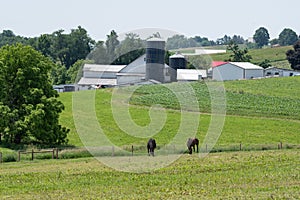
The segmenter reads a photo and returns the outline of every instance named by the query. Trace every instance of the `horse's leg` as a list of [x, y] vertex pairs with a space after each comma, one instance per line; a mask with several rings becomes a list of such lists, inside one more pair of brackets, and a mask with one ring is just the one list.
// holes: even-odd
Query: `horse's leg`
[[199, 146], [198, 148], [199, 145], [197, 143], [196, 147], [197, 149], [197, 153], [199, 153], [199, 149], [198, 151]]

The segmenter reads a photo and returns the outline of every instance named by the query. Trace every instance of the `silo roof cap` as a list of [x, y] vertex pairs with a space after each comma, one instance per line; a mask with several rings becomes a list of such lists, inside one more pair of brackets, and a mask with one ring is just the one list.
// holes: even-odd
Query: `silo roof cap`
[[177, 53], [169, 57], [172, 58], [184, 58], [186, 57], [179, 52], [175, 52]]
[[164, 42], [166, 41], [161, 38], [159, 38], [153, 37], [155, 38], [151, 38], [146, 41], [155, 41]]

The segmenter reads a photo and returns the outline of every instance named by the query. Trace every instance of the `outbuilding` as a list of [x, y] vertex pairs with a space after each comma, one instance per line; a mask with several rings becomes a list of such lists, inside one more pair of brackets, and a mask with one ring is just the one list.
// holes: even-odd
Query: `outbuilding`
[[265, 69], [265, 76], [268, 77], [280, 77], [295, 76], [299, 76], [300, 74], [300, 72], [295, 71], [290, 69], [286, 69], [275, 67], [268, 67], [270, 68]]
[[248, 79], [259, 78], [264, 77], [264, 69], [261, 67], [248, 62], [229, 62], [222, 64], [212, 68], [212, 79], [215, 80], [221, 81], [226, 80], [237, 80]]

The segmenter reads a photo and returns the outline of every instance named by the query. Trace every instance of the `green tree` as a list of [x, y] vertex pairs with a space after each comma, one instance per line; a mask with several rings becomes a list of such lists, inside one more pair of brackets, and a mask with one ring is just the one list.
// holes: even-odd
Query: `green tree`
[[291, 68], [295, 70], [300, 70], [300, 40], [299, 40], [294, 44], [293, 49], [294, 50], [289, 50], [286, 52], [287, 58], [287, 59], [291, 65]]
[[52, 81], [52, 84], [55, 85], [66, 84], [68, 81], [69, 83], [70, 77], [68, 77], [67, 71], [66, 67], [60, 64], [57, 64], [52, 67], [50, 77]]
[[107, 35], [107, 39], [105, 43], [107, 52], [106, 53], [108, 60], [109, 63], [112, 63], [116, 58], [116, 49], [117, 47], [120, 43], [118, 39], [118, 35], [117, 34], [113, 29], [110, 34], [111, 35]]
[[233, 42], [232, 42], [227, 46], [227, 50], [232, 52], [233, 53], [230, 57], [229, 61], [238, 62], [248, 62], [252, 59], [251, 55], [248, 54], [248, 50], [247, 48], [243, 49], [240, 49], [238, 45]]
[[253, 37], [259, 48], [263, 47], [264, 45], [268, 45], [270, 37], [267, 29], [263, 27], [260, 27], [260, 28], [256, 30], [254, 35]]
[[107, 52], [103, 41], [98, 41], [95, 47], [89, 54], [87, 57], [87, 59], [92, 60], [95, 62], [93, 63], [100, 64], [110, 64], [107, 57]]
[[14, 31], [8, 30], [3, 30], [2, 34], [1, 32], [0, 35], [0, 47], [7, 45], [10, 45], [18, 43], [26, 44], [28, 43], [28, 39], [24, 39], [26, 38], [20, 36], [16, 36], [13, 32]]
[[266, 59], [265, 60], [257, 64], [260, 66], [265, 69], [272, 66], [270, 62], [272, 62], [270, 60]]
[[37, 50], [41, 52], [43, 55], [47, 56], [51, 56], [52, 52], [51, 51], [52, 39], [51, 35], [44, 34], [40, 36], [37, 40]]
[[67, 134], [69, 130], [59, 124], [59, 114], [64, 108], [63, 104], [57, 100], [58, 94], [53, 89], [48, 75], [54, 64], [48, 58], [44, 57], [41, 53], [28, 46], [19, 44], [11, 46], [5, 46], [0, 49], [0, 111], [6, 111], [1, 113], [1, 117], [5, 119], [1, 124], [0, 130], [6, 142], [16, 143], [29, 142], [35, 142], [47, 144], [59, 144], [67, 142]]
[[90, 38], [87, 34], [87, 31], [80, 26], [79, 25], [77, 29], [72, 29], [70, 34], [63, 34], [64, 30], [60, 30], [53, 33], [52, 36], [53, 37], [52, 42], [51, 55], [54, 59], [55, 60], [59, 60], [61, 64], [65, 66], [67, 69], [72, 65], [78, 60], [83, 59], [85, 59], [88, 54], [90, 53], [94, 46], [95, 41]]
[[297, 33], [292, 30], [288, 28], [286, 28], [280, 33], [278, 41], [281, 46], [285, 46], [292, 45], [296, 42], [297, 42], [298, 38]]
[[[183, 35], [175, 35], [167, 39], [166, 45], [166, 49], [168, 50], [175, 49], [185, 48], [190, 47], [190, 41]], [[196, 43], [194, 39], [193, 41]]]
[[130, 34], [126, 34], [125, 38], [116, 49], [117, 60], [112, 64], [126, 64], [126, 65], [130, 63], [142, 55], [145, 54], [145, 42], [140, 39], [138, 35], [133, 33], [128, 33]]
[[209, 69], [211, 66], [212, 60], [210, 56], [206, 55], [198, 55], [196, 56], [190, 56], [189, 59], [189, 63], [188, 68], [199, 69]]

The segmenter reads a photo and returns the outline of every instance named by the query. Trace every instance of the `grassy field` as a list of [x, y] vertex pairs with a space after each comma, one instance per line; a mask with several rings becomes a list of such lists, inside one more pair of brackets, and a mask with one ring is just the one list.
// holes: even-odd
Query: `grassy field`
[[[299, 158], [300, 150], [296, 150], [249, 152], [218, 153], [210, 154], [206, 157], [201, 159], [195, 154], [191, 155], [185, 155], [168, 167], [148, 173], [141, 173], [141, 174], [116, 171], [105, 166], [94, 159], [90, 158], [67, 160], [55, 160], [13, 163], [0, 164], [1, 173], [0, 176], [0, 198], [3, 199], [299, 199], [300, 195], [300, 162]], [[157, 159], [151, 157], [141, 159]]]
[[[231, 81], [225, 82], [226, 96], [226, 106], [227, 114], [224, 127], [218, 145], [229, 145], [238, 143], [255, 144], [276, 144], [281, 141], [291, 144], [300, 144], [300, 138], [298, 132], [300, 128], [300, 95], [298, 87], [300, 81], [300, 77], [290, 77], [286, 78], [277, 78], [256, 80], [240, 81]], [[167, 108], [167, 122], [159, 134], [155, 135], [160, 146], [167, 143], [170, 137], [177, 133], [177, 130], [180, 123], [180, 115], [178, 102], [169, 88], [175, 87], [179, 92], [183, 84], [172, 84], [167, 88], [161, 85], [145, 86], [138, 88], [130, 100], [134, 105], [130, 107], [130, 111], [132, 119], [135, 123], [144, 126], [148, 124], [150, 120], [149, 115], [149, 106], [159, 104]], [[111, 104], [111, 94], [110, 90], [99, 90], [96, 94], [96, 103], [97, 117], [105, 133], [109, 137], [118, 145], [145, 145], [146, 139], [129, 136], [122, 131], [115, 122], [112, 115]], [[207, 131], [211, 119], [210, 112], [210, 99], [208, 90], [205, 83], [193, 83], [192, 86], [196, 92], [199, 103], [199, 108], [202, 113], [200, 116], [200, 125], [197, 132], [198, 137], [203, 138]], [[66, 109], [61, 116], [61, 123], [71, 129], [69, 136], [70, 145], [82, 146], [74, 125], [72, 113], [72, 93], [61, 94], [60, 99], [64, 102]]]
[[[288, 77], [256, 80], [224, 82], [227, 110], [224, 127], [212, 153], [202, 159], [197, 154], [189, 155], [185, 154], [178, 160], [167, 167], [146, 173], [127, 173], [110, 168], [92, 158], [68, 159], [62, 158], [75, 158], [89, 153], [80, 149], [76, 152], [61, 151], [59, 160], [49, 160], [50, 154], [33, 161], [28, 158], [18, 162], [6, 162], [0, 164], [0, 199], [299, 199], [300, 195], [300, 145], [299, 131], [300, 127], [300, 95], [299, 91], [300, 77]], [[138, 125], [145, 126], [151, 122], [149, 115], [149, 106], [159, 104], [165, 108], [166, 122], [161, 130], [154, 136], [160, 149], [177, 133], [181, 119], [181, 113], [178, 99], [174, 98], [177, 90], [189, 102], [190, 91], [185, 90], [187, 83], [176, 84], [145, 86], [137, 88], [130, 99], [131, 105], [129, 111], [133, 121]], [[138, 152], [133, 158], [151, 162], [164, 156], [158, 153], [155, 158], [146, 156], [145, 144], [148, 138], [140, 138], [129, 135], [120, 128], [113, 117], [111, 105], [112, 89], [96, 90], [95, 97], [95, 108], [97, 120], [107, 137], [116, 145], [125, 149], [129, 146], [134, 145]], [[203, 82], [195, 82], [190, 85], [196, 93], [196, 97], [200, 111], [198, 116], [200, 121], [196, 136], [203, 142], [212, 118], [210, 107], [211, 101], [207, 85]], [[60, 120], [62, 125], [70, 128], [69, 143], [77, 147], [83, 146], [75, 127], [72, 109], [73, 93], [61, 93], [60, 100], [65, 104], [65, 110], [62, 114]], [[0, 148], [1, 152], [9, 159], [9, 155], [16, 156], [16, 152], [6, 148]], [[121, 163], [124, 156], [119, 157], [116, 153], [115, 160], [116, 164]], [[277, 150], [279, 142], [283, 143], [283, 150]], [[175, 153], [186, 151], [184, 139], [182, 149]], [[241, 143], [243, 151], [239, 150]], [[86, 92], [87, 97], [91, 92]]]
[[[260, 49], [250, 49], [248, 54], [252, 56], [252, 58], [251, 62], [256, 63], [260, 63], [267, 59], [268, 60], [270, 61], [273, 66], [284, 68], [289, 68], [290, 70], [290, 66], [286, 59], [286, 54], [284, 53], [293, 48], [290, 46], [287, 46], [283, 47], [270, 48]], [[211, 55], [212, 59], [212, 60], [219, 61], [224, 61], [229, 59], [231, 54], [232, 53], [228, 52], [224, 54], [217, 54]]]

